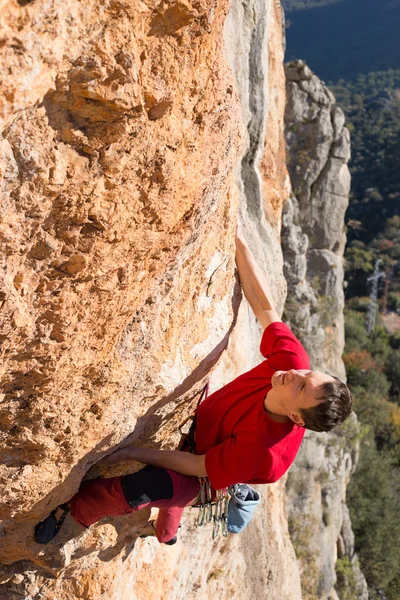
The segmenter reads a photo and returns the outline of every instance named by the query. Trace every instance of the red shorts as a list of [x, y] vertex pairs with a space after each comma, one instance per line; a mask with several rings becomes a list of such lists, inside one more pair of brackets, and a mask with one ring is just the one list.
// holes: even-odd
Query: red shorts
[[173, 498], [148, 502], [133, 508], [127, 502], [121, 484], [122, 477], [117, 477], [105, 479], [96, 479], [83, 482], [78, 492], [70, 501], [71, 515], [75, 521], [84, 527], [88, 527], [106, 516], [119, 516], [132, 513], [146, 507], [156, 507], [160, 509], [156, 525], [157, 538], [161, 542], [168, 541], [174, 537], [178, 528], [184, 507], [191, 504], [198, 494], [199, 490], [199, 480], [195, 477], [182, 475], [166, 469], [172, 480], [173, 488]]

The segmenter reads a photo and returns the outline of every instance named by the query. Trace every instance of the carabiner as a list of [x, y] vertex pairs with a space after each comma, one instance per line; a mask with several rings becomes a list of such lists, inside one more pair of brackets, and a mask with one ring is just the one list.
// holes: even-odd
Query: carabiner
[[228, 517], [229, 497], [227, 491], [225, 491], [224, 498], [224, 507], [223, 512], [221, 517], [222, 521], [222, 533], [223, 537], [227, 537], [228, 535]]
[[212, 497], [211, 484], [209, 480], [207, 478], [206, 482], [206, 486], [207, 502], [211, 503], [213, 499]]
[[222, 519], [222, 534], [225, 539], [228, 535], [228, 520], [227, 516], [224, 515]]
[[214, 522], [213, 526], [212, 539], [215, 540], [218, 535], [219, 531], [220, 524], [220, 520], [214, 517]]
[[199, 508], [199, 512], [197, 520], [197, 526], [200, 527], [204, 524], [205, 514], [205, 510], [206, 508], [204, 504], [200, 504], [202, 505]]
[[200, 501], [201, 505], [204, 505], [206, 502], [205, 482], [205, 480], [204, 479], [200, 479]]

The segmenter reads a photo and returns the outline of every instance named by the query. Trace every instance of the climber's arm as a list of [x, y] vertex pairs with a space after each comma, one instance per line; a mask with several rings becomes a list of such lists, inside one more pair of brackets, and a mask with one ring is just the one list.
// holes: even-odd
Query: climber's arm
[[196, 455], [186, 452], [174, 450], [173, 451], [144, 448], [129, 446], [131, 447], [121, 448], [98, 462], [102, 465], [110, 465], [126, 461], [134, 460], [146, 464], [172, 470], [184, 475], [203, 477], [207, 475], [205, 468], [205, 455]]
[[245, 296], [258, 320], [259, 320], [264, 329], [273, 322], [281, 321], [281, 320], [275, 308], [271, 291], [267, 280], [258, 266], [244, 238], [241, 233], [240, 227], [238, 227], [236, 238], [236, 262], [241, 285]]

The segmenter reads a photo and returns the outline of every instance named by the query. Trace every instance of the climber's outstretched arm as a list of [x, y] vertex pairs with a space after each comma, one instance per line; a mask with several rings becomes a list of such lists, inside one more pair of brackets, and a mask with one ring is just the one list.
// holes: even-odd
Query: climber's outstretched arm
[[181, 451], [174, 450], [172, 451], [144, 448], [130, 446], [118, 450], [101, 460], [96, 464], [105, 465], [110, 465], [125, 461], [134, 460], [143, 463], [171, 470], [184, 475], [203, 477], [207, 476], [205, 465], [205, 455], [196, 455]]
[[267, 280], [258, 266], [241, 232], [240, 227], [238, 227], [236, 238], [236, 262], [241, 285], [245, 296], [251, 307], [264, 329], [273, 322], [281, 321], [281, 320], [275, 308], [271, 291]]

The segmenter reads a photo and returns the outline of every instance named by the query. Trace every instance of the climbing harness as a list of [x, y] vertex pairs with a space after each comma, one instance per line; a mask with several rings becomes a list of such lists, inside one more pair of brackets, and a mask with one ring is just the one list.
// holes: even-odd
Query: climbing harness
[[[196, 522], [198, 527], [211, 523], [213, 524], [212, 537], [214, 541], [221, 531], [223, 537], [227, 538], [228, 532], [235, 533], [240, 533], [249, 523], [260, 500], [258, 492], [246, 484], [239, 484], [219, 490], [215, 490], [207, 477], [199, 477], [200, 491], [192, 507], [199, 510]], [[196, 412], [201, 402], [208, 397], [209, 383], [207, 383], [202, 390], [194, 412], [190, 415], [180, 424], [179, 429], [182, 437], [178, 449], [195, 453], [195, 444]], [[192, 422], [187, 433], [182, 432], [182, 428], [190, 419]]]

